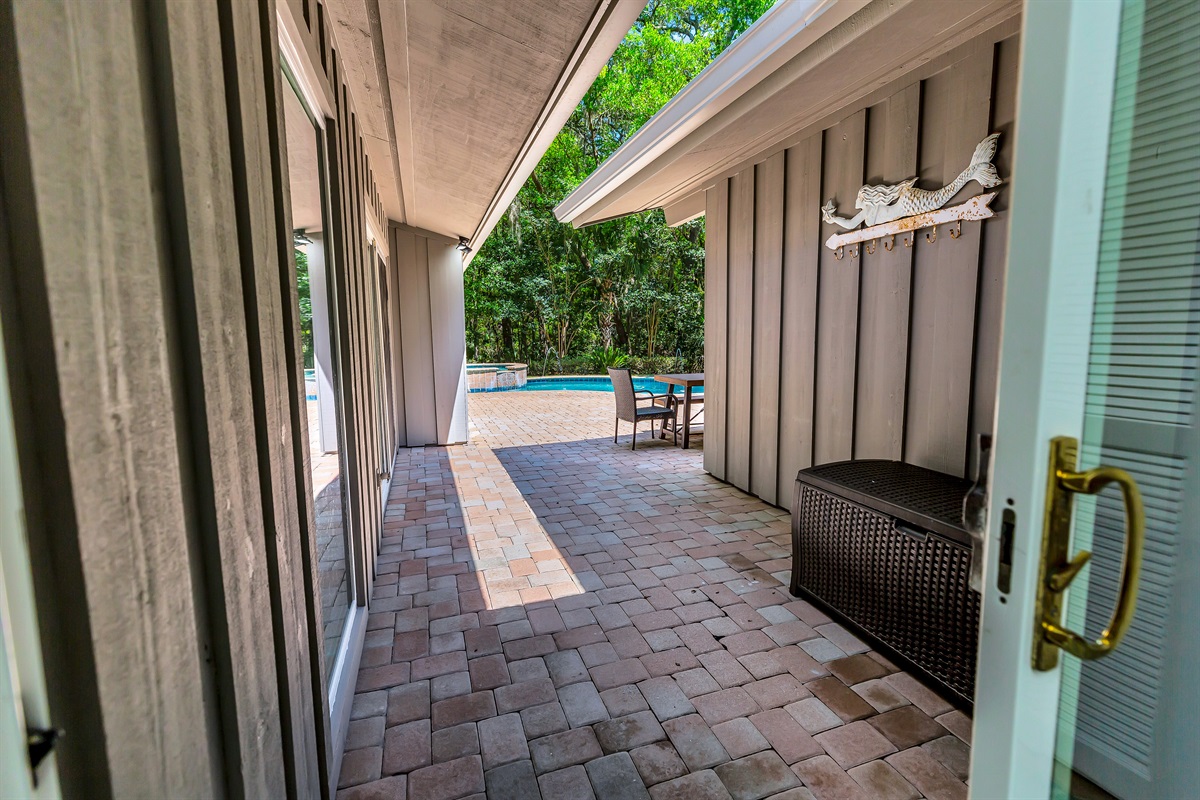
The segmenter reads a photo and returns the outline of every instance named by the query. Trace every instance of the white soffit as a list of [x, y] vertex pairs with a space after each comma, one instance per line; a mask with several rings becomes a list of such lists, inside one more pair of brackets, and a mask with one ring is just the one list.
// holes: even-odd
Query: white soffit
[[500, 186], [478, 228], [469, 238], [472, 249], [464, 258], [464, 268], [472, 260], [476, 249], [482, 244], [506, 211], [524, 183], [554, 140], [613, 53], [632, 27], [646, 4], [646, 0], [604, 0], [599, 6], [575, 50], [569, 58], [535, 124]]
[[907, 73], [1020, 15], [1018, 0], [958, 0], [952, 3], [921, 0], [831, 0], [824, 3], [793, 0], [777, 4], [684, 89], [554, 210], [559, 220], [579, 227], [649, 209], [674, 205], [712, 184], [733, 167], [745, 164], [791, 135], [857, 103]]
[[474, 249], [484, 240], [645, 5], [645, 0], [557, 0], [553, 3], [531, 3], [526, 0], [329, 0], [331, 23], [387, 216], [392, 220], [454, 238], [466, 237]]
[[666, 224], [672, 228], [698, 218], [706, 213], [706, 194], [702, 192], [697, 192], [663, 208]]

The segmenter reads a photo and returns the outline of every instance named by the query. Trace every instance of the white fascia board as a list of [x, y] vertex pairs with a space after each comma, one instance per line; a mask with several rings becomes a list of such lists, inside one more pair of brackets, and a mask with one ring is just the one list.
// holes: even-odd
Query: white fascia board
[[747, 92], [812, 43], [867, 4], [869, 0], [781, 0], [676, 95], [578, 187], [553, 210], [559, 222], [574, 222], [606, 198], [608, 194]]
[[464, 259], [464, 270], [499, 221], [597, 76], [636, 21], [647, 0], [602, 0], [566, 63], [543, 109], [490, 203], [483, 218], [469, 239], [470, 250]]
[[[666, 207], [707, 188], [833, 124], [855, 110], [880, 102], [895, 91], [896, 80], [919, 81], [955, 64], [984, 39], [991, 45], [1020, 32], [1020, 4], [1011, 0], [958, 0], [954, 3], [931, 3], [924, 0], [874, 0], [727, 106], [724, 110], [611, 190], [600, 202], [572, 221], [577, 228], [650, 209]], [[744, 118], [765, 108], [792, 109], [794, 101], [788, 95], [800, 86], [819, 87], [820, 101], [809, 91], [803, 116], [789, 116], [787, 111], [770, 121], [759, 120], [752, 126], [742, 125]], [[911, 20], [921, 17], [924, 35], [908, 36], [894, 47], [880, 44], [892, 21], [902, 17]], [[689, 164], [682, 173], [675, 169], [678, 160]], [[847, 73], [856, 77], [851, 85], [841, 80]], [[713, 139], [724, 140], [725, 144], [709, 145]], [[875, 38], [873, 44], [864, 44], [867, 36]], [[736, 150], [728, 147], [736, 139]]]

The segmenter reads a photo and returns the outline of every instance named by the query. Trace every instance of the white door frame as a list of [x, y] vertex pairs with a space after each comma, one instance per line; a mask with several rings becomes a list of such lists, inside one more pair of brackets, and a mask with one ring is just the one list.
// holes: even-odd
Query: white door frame
[[[337, 452], [345, 499], [345, 482], [352, 455], [345, 447], [348, 410], [340, 406], [340, 382], [347, 379], [340, 359], [339, 338], [350, 333], [338, 327], [347, 324], [337, 316], [334, 282], [346, 279], [332, 250], [332, 192], [326, 135], [336, 113], [312, 53], [304, 49], [295, 20], [281, 2], [278, 13], [281, 57], [286, 92], [294, 87], [318, 139], [317, 147], [323, 223], [321, 233], [312, 237], [320, 246], [320, 258], [309, 258], [310, 279], [314, 316], [314, 361], [317, 371], [320, 437], [324, 452]], [[332, 667], [326, 672], [325, 705], [329, 718], [329, 796], [336, 794], [366, 630], [372, 575], [368, 575], [364, 586], [353, 563], [362, 556], [356, 549], [375, 546], [365, 538], [365, 525], [353, 518], [349, 503], [343, 502], [343, 532], [347, 542], [347, 579], [352, 590], [344, 626]], [[312, 640], [322, 662], [326, 656], [323, 647], [323, 630], [318, 630]], [[316, 358], [316, 344], [322, 340], [327, 343], [325, 359]], [[319, 591], [309, 602], [321, 604]], [[337, 378], [333, 379], [333, 365], [337, 365]]]
[[[1050, 794], [1061, 672], [1034, 672], [1031, 661], [1049, 443], [1054, 435], [1081, 437], [1121, 5], [1118, 0], [1031, 1], [1025, 3], [1002, 339], [990, 508], [970, 776], [972, 798], [1046, 798]], [[1003, 510], [1015, 512], [1010, 593], [1005, 596], [997, 588]]]

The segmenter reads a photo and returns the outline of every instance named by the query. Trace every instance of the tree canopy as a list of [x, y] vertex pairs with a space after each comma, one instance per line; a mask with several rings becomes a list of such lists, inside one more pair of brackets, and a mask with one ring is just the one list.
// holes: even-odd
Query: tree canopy
[[556, 221], [552, 209], [772, 5], [770, 0], [651, 0], [544, 155], [499, 224], [480, 249], [466, 274], [467, 357], [474, 361], [525, 361], [536, 372], [594, 372], [631, 359], [636, 369], [701, 369], [703, 352], [704, 235], [702, 220], [669, 229], [658, 209], [577, 230]]

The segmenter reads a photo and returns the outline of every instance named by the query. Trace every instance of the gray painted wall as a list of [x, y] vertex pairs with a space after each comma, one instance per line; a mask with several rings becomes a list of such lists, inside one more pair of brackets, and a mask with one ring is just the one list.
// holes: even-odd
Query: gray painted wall
[[[0, 4], [0, 293], [40, 629], [53, 722], [67, 731], [55, 754], [65, 797], [328, 797], [337, 744], [330, 742], [327, 676], [323, 664], [302, 373], [275, 4], [196, 2], [165, 5], [115, 0], [102, 3]], [[347, 515], [360, 542], [356, 601], [365, 605], [381, 521], [378, 498], [379, 382], [373, 370], [365, 218], [380, 219], [376, 192], [319, 5], [310, 0], [306, 42], [339, 92], [325, 138], [330, 178], [329, 273], [335, 277], [341, 390], [346, 432]]]
[[[1006, 227], [1006, 187], [992, 205], [999, 215], [984, 223], [965, 223], [957, 241], [943, 228], [933, 244], [920, 232], [914, 245], [838, 259], [822, 243], [838, 229], [820, 221], [819, 206], [830, 197], [847, 216], [863, 183], [894, 183], [917, 174], [922, 188], [939, 188], [965, 168], [977, 143], [993, 130], [1003, 133], [996, 162], [1002, 176], [1008, 177], [1013, 131], [1018, 42], [1016, 37], [967, 49], [964, 59], [922, 80], [900, 78], [869, 107], [851, 109], [836, 123], [794, 138], [795, 145], [771, 154], [706, 191], [706, 403], [705, 468], [713, 474], [775, 505], [790, 506], [795, 472], [810, 465], [853, 458], [899, 459], [956, 475], [973, 474], [975, 436], [992, 428]], [[952, 203], [983, 191], [971, 182]]]
[[400, 376], [395, 383], [401, 389], [393, 399], [400, 446], [446, 445], [465, 442], [468, 438], [466, 373], [464, 288], [462, 258], [452, 241], [436, 235], [425, 236], [408, 227], [392, 224], [390, 229], [399, 311]]

